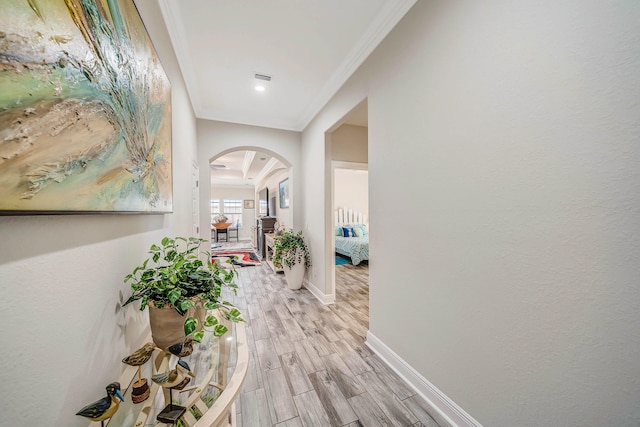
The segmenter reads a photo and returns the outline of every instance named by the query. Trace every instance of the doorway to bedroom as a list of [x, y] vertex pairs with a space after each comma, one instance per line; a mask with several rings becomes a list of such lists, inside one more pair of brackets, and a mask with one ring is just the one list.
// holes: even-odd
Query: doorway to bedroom
[[368, 242], [369, 222], [368, 159], [368, 143], [367, 100], [365, 99], [334, 126], [327, 139], [331, 164], [331, 217], [325, 222], [332, 225], [331, 250], [331, 257], [326, 260], [330, 268], [330, 278], [336, 305], [349, 305], [354, 318], [362, 327], [363, 336], [368, 329], [369, 308], [369, 246]]
[[333, 224], [335, 230], [334, 243], [335, 256], [334, 271], [334, 288], [336, 303], [348, 302], [360, 316], [359, 322], [368, 329], [369, 262], [368, 181], [367, 163], [358, 163], [337, 161], [332, 163], [333, 169], [333, 209], [334, 213]]

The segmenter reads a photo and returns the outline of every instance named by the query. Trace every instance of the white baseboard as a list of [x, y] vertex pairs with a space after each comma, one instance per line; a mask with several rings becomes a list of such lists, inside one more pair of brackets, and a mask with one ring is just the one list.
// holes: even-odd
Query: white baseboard
[[365, 343], [370, 348], [414, 390], [447, 422], [453, 427], [482, 427], [482, 425], [467, 413], [454, 402], [408, 364], [374, 335], [368, 330]]
[[331, 304], [335, 302], [335, 294], [325, 294], [311, 282], [306, 278], [305, 278], [303, 282], [303, 286], [309, 290], [320, 302], [326, 305]]

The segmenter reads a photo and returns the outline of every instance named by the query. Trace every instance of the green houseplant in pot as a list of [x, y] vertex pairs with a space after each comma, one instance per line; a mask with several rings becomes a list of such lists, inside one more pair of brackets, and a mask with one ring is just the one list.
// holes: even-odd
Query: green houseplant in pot
[[200, 246], [206, 240], [193, 237], [179, 237], [173, 238], [164, 237], [159, 245], [153, 244], [149, 251], [150, 257], [124, 278], [125, 283], [130, 283], [132, 292], [124, 305], [140, 300], [140, 310], [149, 309], [150, 322], [153, 339], [157, 346], [164, 349], [173, 344], [183, 341], [187, 335], [192, 334], [195, 341], [201, 340], [204, 333], [202, 326], [212, 327], [215, 336], [222, 336], [227, 330], [214, 315], [205, 316], [207, 310], [215, 310], [219, 314], [232, 321], [242, 321], [240, 312], [230, 303], [223, 300], [222, 293], [225, 288], [231, 289], [234, 293], [237, 287], [233, 280], [237, 271], [233, 269], [225, 269], [211, 263], [210, 253], [200, 251]]
[[276, 267], [284, 270], [286, 280], [289, 288], [295, 290], [301, 287], [305, 271], [311, 264], [310, 253], [302, 235], [302, 230], [296, 233], [292, 230], [286, 230], [274, 238], [274, 253], [273, 262]]

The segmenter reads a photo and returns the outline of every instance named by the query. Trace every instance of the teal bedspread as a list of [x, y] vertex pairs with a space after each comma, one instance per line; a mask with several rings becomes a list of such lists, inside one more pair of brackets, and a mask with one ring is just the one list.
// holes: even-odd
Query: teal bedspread
[[349, 237], [335, 236], [335, 251], [340, 254], [350, 257], [353, 265], [357, 265], [361, 262], [369, 259], [369, 236], [367, 235], [362, 237]]

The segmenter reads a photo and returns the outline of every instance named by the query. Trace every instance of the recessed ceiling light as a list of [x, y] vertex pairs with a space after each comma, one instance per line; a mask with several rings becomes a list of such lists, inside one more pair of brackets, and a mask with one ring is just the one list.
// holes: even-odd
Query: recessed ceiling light
[[262, 161], [266, 160], [266, 157], [261, 157], [258, 159]]

